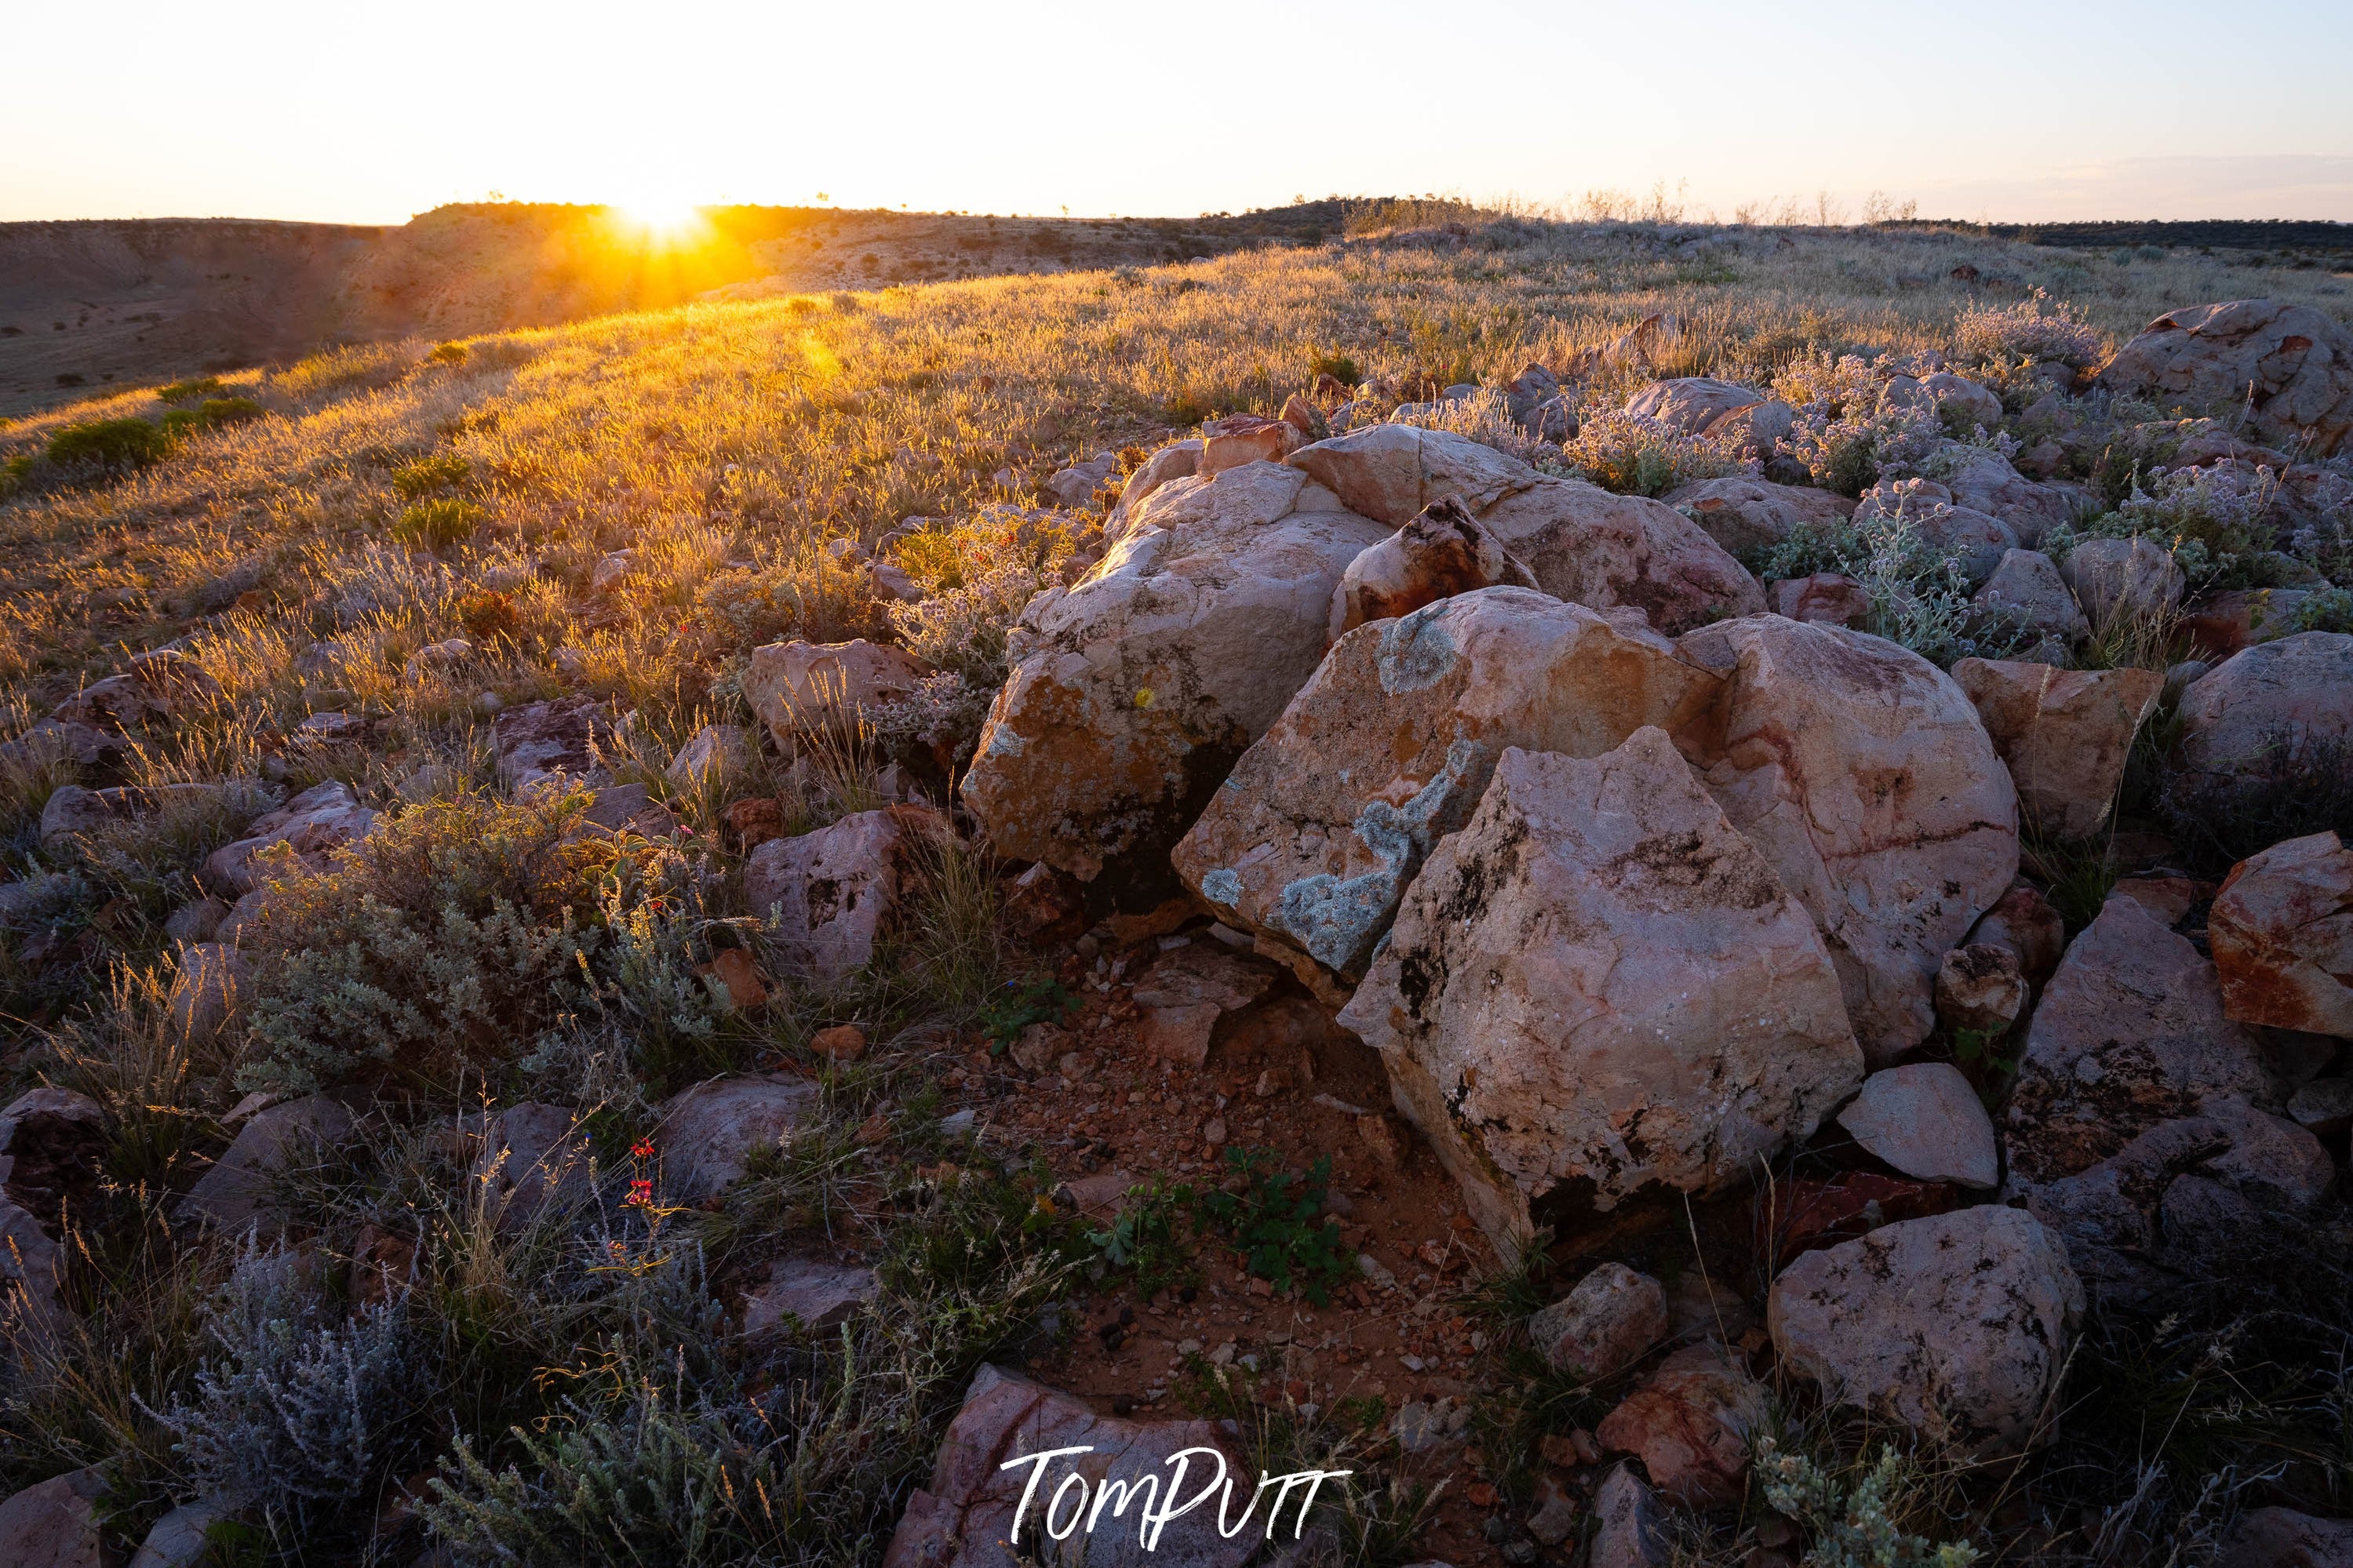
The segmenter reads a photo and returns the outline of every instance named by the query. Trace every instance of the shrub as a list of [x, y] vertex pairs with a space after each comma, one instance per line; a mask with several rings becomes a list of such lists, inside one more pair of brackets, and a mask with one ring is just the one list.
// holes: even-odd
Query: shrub
[[162, 427], [167, 436], [174, 437], [260, 418], [264, 411], [257, 401], [244, 397], [206, 398], [195, 409], [175, 409], [164, 416]]
[[2284, 840], [2331, 830], [2353, 838], [2353, 742], [2283, 729], [2262, 738], [2254, 756], [2231, 759], [2221, 767], [2203, 770], [2177, 766], [2164, 771], [2158, 789], [2158, 811], [2181, 847], [2218, 870]]
[[845, 641], [879, 633], [883, 619], [865, 572], [853, 564], [838, 561], [822, 550], [813, 550], [765, 567], [721, 569], [705, 579], [696, 592], [696, 607], [716, 634], [732, 646], [745, 647], [795, 637], [819, 642]]
[[439, 489], [452, 489], [463, 484], [470, 475], [470, 465], [467, 458], [452, 453], [446, 453], [413, 461], [393, 470], [390, 478], [396, 490], [406, 500], [416, 500]]
[[1205, 1227], [1216, 1227], [1244, 1258], [1247, 1272], [1283, 1290], [1295, 1287], [1317, 1306], [1327, 1302], [1331, 1288], [1353, 1273], [1353, 1253], [1343, 1246], [1337, 1222], [1322, 1216], [1331, 1170], [1330, 1155], [1320, 1155], [1303, 1176], [1282, 1171], [1272, 1152], [1229, 1148], [1223, 1156], [1234, 1191], [1216, 1190], [1201, 1195], [1196, 1215]]
[[2016, 359], [2058, 363], [2080, 368], [2099, 363], [2106, 352], [2101, 332], [2077, 317], [2064, 302], [2055, 302], [2039, 287], [2025, 300], [2005, 307], [1970, 306], [1957, 318], [1953, 336], [1956, 350], [1967, 359], [1980, 363]]
[[438, 344], [427, 357], [430, 363], [463, 363], [470, 355], [467, 344], [454, 342]]
[[459, 596], [456, 607], [460, 626], [471, 639], [484, 644], [501, 637], [512, 639], [521, 625], [514, 598], [512, 594], [488, 589], [473, 589]]
[[2278, 531], [2270, 520], [2277, 485], [2269, 468], [2250, 471], [2227, 466], [2161, 471], [2138, 483], [2115, 510], [2082, 523], [2053, 530], [2045, 548], [2061, 559], [2084, 539], [2149, 537], [2168, 550], [2192, 589], [2280, 586], [2280, 563], [2273, 551]]
[[1853, 518], [1826, 524], [1800, 523], [1787, 541], [1767, 555], [1758, 574], [1767, 582], [1826, 572], [1844, 574], [1861, 582], [1870, 600], [1869, 629], [1946, 668], [1966, 657], [2003, 658], [2024, 641], [2023, 630], [2013, 617], [1980, 611], [1971, 604], [1969, 588], [1958, 564], [1935, 549], [1920, 533], [1919, 523], [1950, 509], [1938, 502], [1924, 512], [1906, 496], [1893, 511], [1862, 509]]
[[191, 403], [216, 396], [226, 391], [224, 383], [216, 376], [208, 375], [169, 384], [158, 389], [156, 395], [163, 402], [173, 404]]
[[488, 511], [473, 502], [452, 499], [439, 499], [415, 503], [403, 510], [393, 530], [395, 538], [413, 547], [438, 551], [469, 539], [490, 520]]
[[124, 470], [150, 466], [169, 455], [171, 437], [163, 427], [143, 419], [127, 417], [64, 426], [50, 437], [46, 454], [51, 462], [63, 466], [90, 466], [112, 470]]
[[1319, 348], [1310, 350], [1308, 372], [1310, 378], [1329, 374], [1345, 385], [1353, 388], [1365, 379], [1358, 361], [1336, 350], [1327, 351]]
[[1883, 1446], [1876, 1464], [1852, 1481], [1830, 1471], [1804, 1454], [1780, 1451], [1771, 1437], [1760, 1440], [1759, 1478], [1766, 1500], [1777, 1512], [1794, 1520], [1815, 1535], [1808, 1561], [1825, 1568], [1969, 1568], [1980, 1553], [1968, 1543], [1936, 1544], [1902, 1530], [1895, 1516], [1905, 1469], [1894, 1448]]
[[1686, 483], [1753, 471], [1753, 468], [1702, 437], [1690, 435], [1669, 424], [1621, 410], [1603, 410], [1581, 418], [1577, 436], [1562, 446], [1561, 461], [1594, 484], [1620, 493], [1655, 497]]

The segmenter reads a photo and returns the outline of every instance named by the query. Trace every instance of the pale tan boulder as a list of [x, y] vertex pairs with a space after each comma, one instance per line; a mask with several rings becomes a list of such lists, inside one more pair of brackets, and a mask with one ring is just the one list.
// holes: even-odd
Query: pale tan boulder
[[1802, 524], [1824, 529], [1852, 516], [1857, 503], [1826, 489], [1782, 485], [1754, 478], [1732, 476], [1694, 482], [1671, 490], [1660, 498], [1662, 503], [1685, 513], [1722, 547], [1737, 557], [1750, 558], [1784, 542]]
[[1820, 934], [1754, 848], [1736, 832], [1662, 730], [1644, 727], [1617, 749], [1593, 760], [1507, 749], [1467, 826], [1440, 842], [1407, 893], [1390, 937], [1339, 1020], [1382, 1053], [1398, 1108], [1419, 1126], [1464, 1193], [1471, 1213], [1501, 1250], [1525, 1243], [1539, 1215], [1611, 1208], [1648, 1188], [1708, 1194], [1748, 1179], [1757, 1159], [1810, 1132], [1862, 1079], [1862, 1062]]
[[1944, 957], [1936, 980], [1935, 996], [1937, 1016], [1950, 1028], [1996, 1036], [2006, 1033], [2023, 1011], [2030, 993], [2021, 957], [2011, 947], [1998, 943], [1973, 943], [1954, 950]]
[[2307, 632], [2244, 648], [2187, 687], [2178, 705], [2182, 725], [2181, 755], [2189, 767], [2226, 774], [2263, 763], [2278, 745], [2297, 748], [2315, 742], [2339, 742], [2353, 733], [2353, 635]]
[[1740, 384], [1707, 377], [1682, 377], [1652, 382], [1636, 392], [1626, 404], [1627, 412], [1660, 422], [1687, 433], [1698, 433], [1723, 416], [1764, 402], [1765, 394]]
[[1613, 749], [1644, 724], [1680, 728], [1697, 721], [1721, 681], [1678, 658], [1672, 645], [1622, 613], [1614, 617], [1522, 588], [1496, 587], [1462, 595], [1344, 637], [1268, 732], [1249, 750], [1172, 855], [1176, 873], [1230, 925], [1295, 947], [1338, 973], [1359, 974], [1409, 883], [1437, 840], [1467, 819], [1505, 747], [1590, 757]]
[[1859, 580], [1842, 574], [1821, 573], [1775, 582], [1767, 592], [1771, 611], [1790, 620], [1817, 622], [1866, 630], [1873, 609], [1868, 591]]
[[1332, 640], [1369, 621], [1397, 618], [1438, 600], [1488, 586], [1504, 585], [1536, 588], [1532, 573], [1510, 554], [1458, 499], [1450, 495], [1426, 508], [1397, 533], [1360, 552], [1347, 568], [1335, 593], [1327, 632]]
[[1966, 658], [1951, 672], [1976, 708], [2018, 791], [2021, 825], [2063, 840], [2086, 837], [2105, 824], [2122, 783], [2135, 734], [2155, 707], [2165, 681], [2161, 671], [2130, 668], [2066, 671], [2044, 664]]
[[925, 842], [937, 842], [954, 832], [943, 815], [927, 807], [901, 805], [849, 815], [823, 828], [798, 837], [768, 840], [755, 848], [744, 868], [745, 899], [756, 916], [776, 921], [770, 934], [784, 955], [820, 983], [836, 983], [873, 960], [879, 943], [895, 927], [912, 871], [911, 859]]
[[1972, 705], [1953, 679], [1911, 651], [1864, 633], [1763, 616], [1706, 626], [1678, 640], [1679, 653], [1726, 678], [1711, 734], [1685, 744], [1704, 759], [1709, 790], [1820, 929], [1844, 989], [1856, 1037], [1873, 1063], [1883, 1066], [1927, 1037], [1933, 1024], [1932, 988], [1943, 957], [2008, 888], [2018, 868], [2016, 793]]
[[753, 740], [742, 727], [731, 724], [705, 724], [677, 751], [665, 771], [667, 778], [683, 789], [701, 790], [744, 780], [751, 770], [755, 750]]
[[2016, 1455], [2054, 1435], [2052, 1405], [2086, 1299], [2063, 1239], [2026, 1212], [1988, 1205], [1881, 1226], [1865, 1237], [1803, 1255], [1776, 1279], [1768, 1296], [1768, 1327], [1783, 1367], [1819, 1384], [1828, 1403], [1862, 1409], [1983, 1459]]
[[755, 647], [740, 685], [747, 703], [782, 745], [803, 733], [849, 721], [855, 714], [908, 698], [933, 668], [901, 648], [860, 638], [839, 644], [815, 644], [795, 640]]
[[2234, 868], [2213, 900], [2208, 918], [2209, 942], [2220, 980], [2224, 1016], [2236, 1021], [2353, 1039], [2353, 857], [2332, 831], [2278, 843]]
[[2159, 317], [2125, 345], [2101, 372], [2101, 384], [2116, 390], [2152, 395], [2164, 404], [2187, 403], [2234, 409], [2253, 405], [2258, 427], [2303, 445], [2316, 458], [2338, 452], [2353, 429], [2353, 331], [2319, 309], [2259, 299], [2187, 307]]
[[1271, 724], [1322, 660], [1333, 592], [1351, 561], [1396, 529], [1341, 509], [1335, 497], [1297, 468], [1256, 462], [1213, 477], [1176, 479], [1156, 489], [1132, 516], [1130, 530], [1099, 565], [1069, 590], [1049, 590], [1027, 607], [1008, 646], [1016, 666], [994, 703], [962, 792], [998, 851], [1092, 880], [1109, 865], [1132, 865], [1142, 877], [1166, 877], [1165, 852], [1193, 821], [1239, 755]]
[[1545, 478], [1502, 499], [1481, 513], [1482, 521], [1535, 575], [1538, 587], [1559, 597], [1602, 610], [1625, 605], [1643, 610], [1656, 628], [1672, 636], [1719, 617], [1755, 615], [1765, 609], [1762, 589], [1752, 575], [1700, 527], [1675, 509], [1641, 497], [1618, 495], [1577, 479]]
[[1194, 471], [1201, 476], [1210, 476], [1253, 462], [1279, 462], [1302, 445], [1305, 435], [1297, 426], [1282, 419], [1243, 414], [1211, 421], [1203, 426], [1204, 447]]
[[1310, 476], [1352, 510], [1397, 530], [1432, 503], [1452, 494], [1478, 515], [1512, 490], [1526, 488], [1539, 477], [1528, 465], [1464, 437], [1403, 425], [1381, 424], [1303, 447], [1284, 459], [1287, 465]]
[[1175, 479], [1192, 477], [1198, 472], [1205, 443], [1202, 437], [1192, 437], [1161, 448], [1128, 477], [1122, 489], [1120, 500], [1104, 525], [1105, 543], [1115, 542], [1125, 531], [1129, 515], [1157, 489]]

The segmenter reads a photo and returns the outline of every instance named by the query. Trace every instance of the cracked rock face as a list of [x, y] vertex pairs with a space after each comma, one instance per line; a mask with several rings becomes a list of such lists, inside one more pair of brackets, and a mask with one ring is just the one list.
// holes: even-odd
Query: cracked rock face
[[2159, 395], [2160, 401], [2187, 400], [2253, 405], [2260, 428], [2306, 439], [2314, 457], [2326, 457], [2339, 450], [2353, 432], [2353, 332], [2317, 309], [2264, 300], [2246, 300], [2182, 308], [2159, 318], [2123, 347], [2100, 374], [2103, 384], [2120, 390]]
[[1258, 462], [1163, 484], [1140, 501], [1109, 555], [1069, 591], [1049, 590], [1028, 606], [1011, 641], [1016, 668], [994, 704], [963, 789], [965, 801], [1001, 854], [1045, 863], [1090, 881], [1110, 866], [1132, 867], [1145, 880], [1240, 754], [1271, 723], [1321, 661], [1333, 592], [1351, 562], [1400, 524], [1367, 521], [1299, 468]]
[[1967, 658], [1955, 665], [1951, 674], [1975, 704], [2016, 785], [2023, 821], [2062, 839], [2087, 837], [2105, 822], [2123, 779], [2134, 736], [2156, 704], [2165, 681], [2161, 672], [2143, 669], [2064, 670], [2039, 663]]
[[2068, 1344], [2084, 1306], [2084, 1291], [2060, 1237], [2020, 1209], [1987, 1205], [1886, 1226], [1853, 1241], [1803, 1255], [1775, 1281], [1768, 1298], [1768, 1326], [1781, 1363], [1820, 1384], [1827, 1400], [1892, 1417], [1912, 1431], [1959, 1445], [1979, 1459], [2018, 1454], [2048, 1432], [2038, 1430], [2064, 1367]]
[[1707, 626], [1678, 640], [1681, 655], [1725, 677], [1715, 734], [1683, 738], [1693, 754], [1707, 757], [1705, 782], [1735, 827], [1749, 839], [1820, 928], [1844, 989], [1856, 1036], [1874, 1065], [1889, 1063], [1926, 1037], [1933, 1025], [1932, 991], [1943, 957], [2010, 885], [2019, 856], [2017, 797], [2010, 780], [1966, 693], [1930, 662], [1888, 641], [1841, 627], [1759, 616]]
[[1382, 1052], [1398, 1107], [1419, 1126], [1464, 1192], [1474, 1217], [1501, 1248], [1524, 1241], [1543, 1215], [1609, 1209], [1646, 1188], [1710, 1193], [1746, 1178], [1756, 1159], [1811, 1131], [1861, 1080], [1862, 1065], [1820, 935], [1757, 850], [1736, 831], [1662, 730], [1645, 727], [1598, 759], [1506, 749], [1477, 808], [1461, 830], [1440, 842], [1407, 893], [1389, 939], [1339, 1021]]
[[2224, 1015], [2236, 1021], [2353, 1038], [2353, 857], [2332, 831], [2279, 843], [2235, 867], [2214, 900], [2209, 919], [2210, 943], [2221, 982]]
[[1613, 617], [1523, 588], [1495, 587], [1460, 595], [1345, 636], [1273, 727], [1249, 751], [1173, 854], [1176, 872], [1229, 923], [1299, 949], [1338, 973], [1360, 975], [1405, 889], [1439, 838], [1467, 820], [1505, 747], [1589, 757], [1613, 749], [1644, 724], [1676, 728], [1692, 721], [1716, 692], [1718, 678], [1677, 658], [1672, 646], [1622, 613]]

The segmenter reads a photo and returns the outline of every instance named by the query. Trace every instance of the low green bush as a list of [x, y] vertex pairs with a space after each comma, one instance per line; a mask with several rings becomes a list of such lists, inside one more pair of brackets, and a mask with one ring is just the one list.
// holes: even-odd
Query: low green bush
[[472, 502], [451, 499], [440, 499], [419, 502], [404, 509], [393, 529], [395, 538], [411, 547], [439, 551], [470, 539], [490, 520], [487, 510]]
[[160, 426], [141, 418], [126, 417], [64, 426], [50, 437], [46, 452], [50, 462], [66, 467], [97, 467], [116, 472], [152, 466], [168, 455], [173, 437]]

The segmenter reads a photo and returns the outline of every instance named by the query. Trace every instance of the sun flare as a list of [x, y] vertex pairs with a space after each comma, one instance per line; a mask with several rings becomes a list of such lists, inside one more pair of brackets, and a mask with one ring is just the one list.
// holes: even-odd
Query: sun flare
[[677, 239], [690, 235], [703, 224], [703, 209], [688, 197], [650, 193], [614, 204], [614, 212], [630, 226], [658, 238]]

